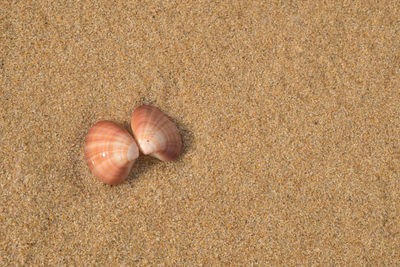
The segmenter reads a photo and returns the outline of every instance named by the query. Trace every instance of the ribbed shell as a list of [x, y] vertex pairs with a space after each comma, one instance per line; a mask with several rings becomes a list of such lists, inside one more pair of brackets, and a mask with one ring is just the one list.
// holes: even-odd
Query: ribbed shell
[[134, 139], [126, 130], [116, 123], [109, 121], [100, 121], [91, 127], [86, 138], [84, 150], [87, 163], [92, 173], [102, 182], [108, 184], [118, 184], [124, 181], [129, 174], [130, 171], [134, 162], [139, 155], [138, 147]]
[[162, 111], [155, 107], [147, 105], [143, 105], [135, 109], [132, 116], [131, 123], [132, 130], [140, 150], [146, 155], [150, 155], [164, 161], [171, 161], [176, 159], [180, 156], [182, 149], [182, 140], [178, 130], [174, 123]]

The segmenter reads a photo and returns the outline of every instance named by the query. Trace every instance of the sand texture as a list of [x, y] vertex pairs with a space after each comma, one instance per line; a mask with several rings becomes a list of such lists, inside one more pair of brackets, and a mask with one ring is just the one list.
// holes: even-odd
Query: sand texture
[[[400, 1], [313, 1], [3, 1], [0, 6], [0, 265], [5, 266], [141, 266], [150, 265], [175, 266], [344, 266], [400, 266]], [[92, 176], [84, 160], [83, 147], [85, 136], [91, 126], [99, 120], [112, 120], [129, 129], [132, 111], [141, 104], [151, 104], [166, 112], [178, 126], [184, 142], [183, 154], [177, 162], [167, 163], [145, 156], [140, 156], [127, 180], [119, 186], [103, 185]]]

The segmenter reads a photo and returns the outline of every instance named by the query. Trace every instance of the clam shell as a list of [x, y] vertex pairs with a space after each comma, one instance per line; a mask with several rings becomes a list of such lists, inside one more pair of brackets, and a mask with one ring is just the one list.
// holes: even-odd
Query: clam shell
[[175, 160], [180, 156], [182, 149], [182, 140], [178, 130], [174, 123], [162, 111], [155, 107], [147, 105], [142, 105], [134, 110], [131, 121], [132, 130], [140, 150], [144, 155], [150, 155], [163, 161], [170, 161]]
[[124, 181], [128, 175], [135, 161], [139, 155], [139, 151], [136, 143], [133, 137], [126, 130], [116, 123], [109, 121], [101, 121], [93, 125], [87, 134], [84, 149], [86, 161], [92, 173], [102, 182], [108, 184], [118, 184]]

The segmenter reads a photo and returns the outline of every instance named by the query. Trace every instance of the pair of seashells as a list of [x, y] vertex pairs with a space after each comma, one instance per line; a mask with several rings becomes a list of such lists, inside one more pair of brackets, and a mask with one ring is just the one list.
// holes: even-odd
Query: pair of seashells
[[147, 105], [143, 105], [135, 109], [132, 115], [131, 122], [131, 126], [134, 136], [134, 138], [121, 126], [111, 121], [102, 121], [98, 122], [92, 126], [87, 135], [84, 148], [86, 161], [92, 173], [102, 182], [108, 184], [118, 184], [123, 182], [128, 176], [133, 165], [139, 154], [139, 149], [143, 154], [152, 156], [164, 161], [171, 161], [177, 159], [181, 153], [182, 149], [182, 140], [176, 125], [162, 111], [155, 107]]

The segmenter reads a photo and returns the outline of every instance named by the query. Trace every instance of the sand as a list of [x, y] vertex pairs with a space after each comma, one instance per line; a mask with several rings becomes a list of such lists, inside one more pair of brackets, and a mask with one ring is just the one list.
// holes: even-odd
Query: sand
[[[1, 265], [41, 265], [89, 266], [146, 265], [189, 266], [343, 265], [400, 266], [400, 1], [355, 1], [233, 1], [178, 1], [103, 1], [0, 1], [0, 12], [0, 259]], [[169, 164], [141, 155], [127, 181], [117, 186], [103, 185], [92, 176], [86, 165], [83, 154], [83, 142], [88, 129], [97, 121], [106, 119], [116, 121], [128, 129], [132, 110], [142, 104], [151, 104], [163, 110], [176, 122], [184, 140], [184, 153], [178, 161]]]

